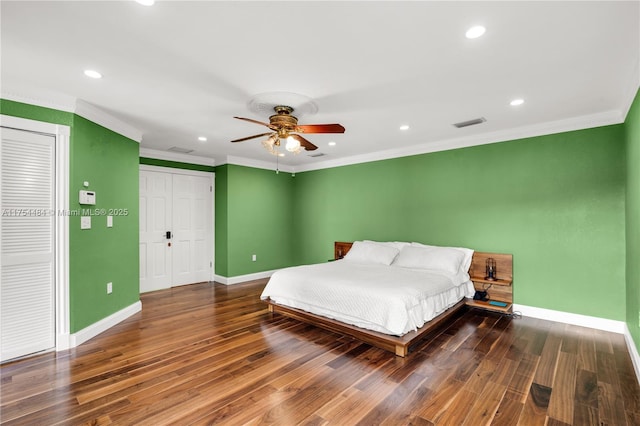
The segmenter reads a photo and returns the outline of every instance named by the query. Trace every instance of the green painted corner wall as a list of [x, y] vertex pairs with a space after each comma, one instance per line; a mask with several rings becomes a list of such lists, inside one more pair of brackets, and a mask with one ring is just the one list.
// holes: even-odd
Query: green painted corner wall
[[[69, 216], [69, 270], [70, 332], [74, 333], [134, 303], [139, 300], [138, 171], [139, 147], [138, 143], [72, 113], [0, 99], [0, 106], [2, 114], [40, 121], [66, 125], [71, 127], [69, 153], [69, 211], [81, 214], [83, 206], [78, 204], [78, 192], [86, 180], [90, 183], [89, 189], [96, 191], [97, 204], [93, 207], [92, 230], [80, 230], [80, 216]], [[94, 209], [116, 209], [113, 228], [106, 228], [106, 216]], [[107, 295], [106, 289], [106, 282], [113, 282], [113, 294]]]
[[640, 90], [638, 92], [625, 121], [626, 139], [626, 322], [638, 350], [640, 351], [640, 229]]
[[[70, 210], [88, 209], [78, 203], [78, 191], [83, 189], [83, 181], [89, 181], [89, 189], [96, 192], [96, 205], [89, 209], [98, 214], [92, 216], [92, 229], [80, 230], [80, 216], [69, 217], [70, 265], [70, 279], [71, 333], [76, 332], [138, 301], [139, 295], [139, 149], [138, 143], [79, 116], [75, 116], [72, 131], [70, 170]], [[107, 213], [113, 213], [113, 228], [106, 228]], [[113, 282], [113, 291], [110, 295], [106, 293], [107, 282]]]
[[539, 137], [296, 174], [295, 182], [295, 217], [305, 219], [295, 223], [295, 264], [321, 262], [332, 256], [333, 241], [363, 239], [416, 241], [435, 244], [468, 246], [480, 251], [512, 253], [514, 257], [514, 300], [519, 304], [616, 320], [625, 320], [625, 150], [623, 125], [617, 125]]
[[228, 175], [229, 165], [224, 165], [216, 167], [216, 173], [214, 197], [215, 237], [215, 274], [229, 278], [228, 267]]
[[[288, 173], [277, 173], [273, 171], [234, 165], [224, 165], [216, 168], [215, 214], [216, 218], [216, 274], [228, 277], [240, 276], [289, 266], [293, 264], [293, 226], [298, 219], [293, 214], [293, 187], [295, 179]], [[250, 259], [254, 253], [258, 257], [255, 262]]]

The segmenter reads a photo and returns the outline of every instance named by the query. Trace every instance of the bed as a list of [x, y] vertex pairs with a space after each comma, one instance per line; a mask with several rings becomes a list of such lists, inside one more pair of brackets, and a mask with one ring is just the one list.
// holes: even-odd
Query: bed
[[269, 310], [343, 334], [347, 334], [377, 347], [389, 350], [402, 357], [407, 355], [409, 347], [463, 308], [466, 298], [474, 296], [474, 288], [468, 273], [474, 251], [466, 248], [432, 246], [416, 243], [394, 242], [364, 241], [334, 243], [334, 260], [326, 263], [286, 268], [273, 273], [260, 298], [269, 304]]

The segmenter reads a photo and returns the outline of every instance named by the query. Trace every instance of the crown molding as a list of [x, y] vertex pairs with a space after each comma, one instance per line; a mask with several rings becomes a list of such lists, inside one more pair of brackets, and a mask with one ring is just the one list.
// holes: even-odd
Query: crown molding
[[251, 159], [243, 157], [231, 156], [227, 156], [221, 164], [227, 164], [243, 166], [268, 170], [277, 171], [275, 170], [290, 173], [294, 173], [297, 171], [295, 166], [281, 164], [277, 166], [275, 160], [273, 162], [269, 162], [260, 160]]
[[630, 81], [629, 86], [625, 93], [626, 95], [622, 108], [622, 115], [625, 121], [627, 116], [640, 88], [640, 59], [635, 63]]
[[139, 143], [141, 142], [143, 134], [141, 131], [119, 119], [107, 113], [95, 106], [80, 99], [76, 100], [76, 107], [74, 112], [78, 115], [117, 133], [122, 135]]
[[13, 93], [1, 92], [0, 97], [3, 99], [56, 110], [73, 113], [91, 121], [137, 142], [140, 143], [143, 133], [134, 127], [115, 117], [97, 107], [82, 100], [69, 96], [58, 94], [50, 98], [35, 97], [20, 95]]
[[56, 94], [55, 99], [46, 99], [39, 97], [38, 98], [19, 94], [2, 91], [0, 94], [0, 98], [16, 102], [57, 110], [65, 112], [75, 113], [76, 99], [70, 96]]
[[500, 131], [449, 139], [402, 148], [392, 149], [319, 162], [312, 164], [295, 167], [295, 172], [303, 172], [383, 160], [462, 148], [521, 139], [603, 126], [624, 123], [624, 116], [620, 110], [612, 110], [601, 113], [550, 122]]
[[141, 147], [139, 156], [142, 157], [168, 161], [172, 161], [193, 164], [209, 166], [215, 166], [215, 159], [213, 158], [199, 156], [187, 154], [164, 151], [146, 148]]

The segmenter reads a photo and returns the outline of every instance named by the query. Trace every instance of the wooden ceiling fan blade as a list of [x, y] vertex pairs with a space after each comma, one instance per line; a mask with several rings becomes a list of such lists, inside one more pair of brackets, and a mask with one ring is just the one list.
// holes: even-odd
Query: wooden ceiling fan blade
[[298, 125], [295, 130], [296, 131], [302, 133], [344, 133], [345, 129], [342, 125], [338, 124], [310, 124], [308, 125]]
[[271, 124], [248, 118], [240, 117], [235, 116], [234, 118], [245, 121], [261, 125], [268, 127], [274, 130], [275, 130]]
[[255, 138], [265, 136], [270, 135], [274, 132], [268, 132], [266, 133], [260, 134], [247, 137], [239, 139], [233, 140], [230, 142], [240, 142]]
[[318, 147], [300, 135], [294, 134], [289, 135], [301, 143], [299, 144], [308, 151], [316, 150]]

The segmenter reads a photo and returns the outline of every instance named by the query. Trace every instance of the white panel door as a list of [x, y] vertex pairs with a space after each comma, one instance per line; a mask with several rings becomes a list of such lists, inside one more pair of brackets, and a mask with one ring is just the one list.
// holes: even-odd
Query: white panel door
[[[183, 173], [158, 172], [147, 170], [140, 170], [140, 291], [145, 292], [168, 288], [174, 286], [209, 281], [212, 277], [213, 229], [212, 198], [212, 177]], [[167, 240], [167, 232], [171, 232], [171, 238]]]
[[140, 292], [145, 292], [168, 288], [172, 286], [171, 240], [167, 238], [166, 232], [172, 230], [172, 174], [140, 170], [140, 189], [139, 193], [140, 201]]
[[173, 252], [173, 286], [209, 281], [210, 277], [212, 252], [211, 246], [213, 222], [212, 218], [211, 179], [207, 177], [173, 174], [173, 211], [174, 215]]
[[0, 148], [0, 189], [2, 214], [0, 218], [0, 321], [0, 361], [6, 360], [53, 348], [55, 344], [55, 252], [54, 229], [55, 189], [55, 136], [3, 128]]

